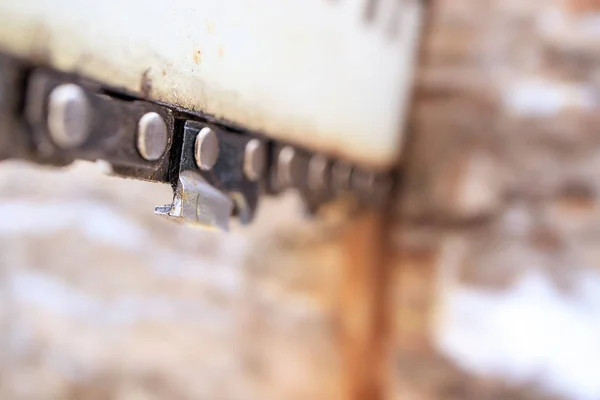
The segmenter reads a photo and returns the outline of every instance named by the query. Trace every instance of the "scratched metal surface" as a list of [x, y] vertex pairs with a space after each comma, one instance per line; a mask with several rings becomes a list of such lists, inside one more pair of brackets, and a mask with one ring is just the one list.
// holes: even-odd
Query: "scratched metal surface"
[[420, 1], [310, 0], [305, 1], [243, 0], [182, 0], [170, 1], [108, 0], [82, 3], [75, 0], [2, 0], [0, 4], [0, 49], [71, 72], [76, 72], [148, 97], [212, 115], [277, 138], [376, 167], [390, 167], [395, 160], [401, 145], [399, 130], [402, 125], [412, 74], [413, 56], [421, 14]]

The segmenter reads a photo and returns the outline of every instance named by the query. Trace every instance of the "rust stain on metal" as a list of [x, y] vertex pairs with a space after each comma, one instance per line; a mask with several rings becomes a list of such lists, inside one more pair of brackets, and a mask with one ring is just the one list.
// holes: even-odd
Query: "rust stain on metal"
[[201, 50], [198, 49], [194, 51], [193, 56], [194, 62], [195, 64], [199, 64], [201, 62], [201, 58], [202, 54], [201, 55]]
[[150, 69], [146, 69], [142, 75], [141, 77], [140, 84], [140, 92], [144, 98], [149, 98], [152, 88], [152, 83], [151, 79], [149, 75], [150, 71]]
[[52, 53], [49, 45], [51, 37], [51, 31], [44, 24], [39, 24], [35, 26], [33, 33], [35, 40], [33, 40], [32, 57], [35, 62], [44, 65], [50, 64], [52, 57]]

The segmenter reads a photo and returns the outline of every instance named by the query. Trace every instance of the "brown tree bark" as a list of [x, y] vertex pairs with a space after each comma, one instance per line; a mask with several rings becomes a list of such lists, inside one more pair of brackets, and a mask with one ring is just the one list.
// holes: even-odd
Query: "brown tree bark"
[[597, 212], [599, 191], [598, 158], [600, 154], [600, 79], [600, 36], [594, 32], [590, 20], [600, 15], [599, 1], [573, 1], [439, 0], [430, 2], [432, 18], [418, 78], [405, 161], [403, 196], [398, 203], [399, 220], [396, 230], [395, 304], [396, 352], [394, 397], [429, 399], [533, 398], [551, 396], [533, 380], [510, 385], [501, 377], [477, 377], [461, 370], [440, 351], [435, 336], [443, 329], [453, 294], [462, 287], [503, 294], [530, 272], [539, 273], [568, 298], [576, 293], [575, 277], [582, 271], [598, 271], [599, 216]]

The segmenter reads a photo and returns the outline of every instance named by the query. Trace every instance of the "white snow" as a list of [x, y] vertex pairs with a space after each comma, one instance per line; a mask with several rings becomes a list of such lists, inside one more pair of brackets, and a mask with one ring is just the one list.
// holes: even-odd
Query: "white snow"
[[563, 83], [550, 81], [537, 78], [531, 78], [522, 80], [507, 86], [503, 94], [504, 103], [507, 109], [516, 115], [538, 117], [551, 116], [567, 108], [588, 109], [592, 109], [597, 106], [595, 97], [593, 91], [585, 86], [572, 83]]
[[87, 239], [115, 246], [130, 249], [140, 249], [149, 234], [144, 229], [132, 220], [129, 220], [112, 208], [99, 202], [85, 201], [38, 202], [20, 199], [0, 201], [0, 213], [1, 217], [0, 236], [10, 236], [26, 234], [39, 234], [43, 235], [67, 228], [78, 228]]
[[532, 271], [526, 273], [510, 290], [502, 292], [492, 292], [465, 287], [460, 287], [449, 293], [444, 301], [444, 312], [436, 334], [437, 346], [466, 370], [479, 375], [503, 378], [514, 383], [536, 383], [547, 390], [573, 399], [588, 400], [600, 398], [600, 274], [593, 272], [580, 272], [574, 279], [573, 294], [562, 293], [540, 272]]

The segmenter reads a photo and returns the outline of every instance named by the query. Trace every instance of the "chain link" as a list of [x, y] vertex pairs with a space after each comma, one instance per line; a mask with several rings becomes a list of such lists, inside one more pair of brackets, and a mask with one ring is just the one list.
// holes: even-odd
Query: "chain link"
[[262, 194], [274, 195], [290, 189], [298, 191], [312, 212], [341, 194], [352, 194], [364, 205], [380, 206], [388, 195], [391, 182], [391, 174], [378, 174], [329, 157], [276, 141], [254, 132], [240, 130], [205, 116], [136, 97], [74, 75], [28, 64], [7, 55], [0, 54], [0, 159], [19, 158], [42, 164], [61, 166], [78, 159], [94, 161], [103, 160], [111, 164], [116, 175], [151, 181], [170, 183], [174, 190], [173, 204], [156, 209], [157, 214], [180, 218], [190, 222], [226, 229], [225, 214], [237, 215], [243, 223], [250, 223]]

